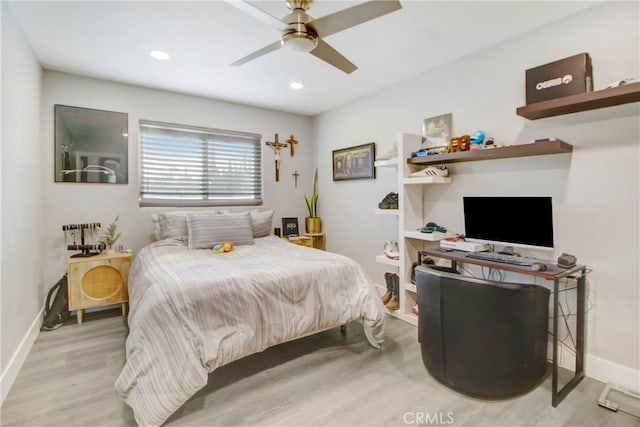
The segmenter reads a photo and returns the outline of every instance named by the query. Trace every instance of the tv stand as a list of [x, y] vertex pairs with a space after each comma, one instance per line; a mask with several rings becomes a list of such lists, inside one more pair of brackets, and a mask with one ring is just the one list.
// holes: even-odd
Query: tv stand
[[[553, 281], [553, 310], [552, 317], [553, 321], [552, 378], [552, 406], [557, 407], [562, 401], [577, 385], [584, 377], [586, 301], [586, 282], [587, 268], [583, 265], [577, 265], [565, 269], [549, 263], [545, 271], [533, 271], [528, 267], [470, 258], [466, 257], [464, 252], [460, 251], [442, 252], [435, 250], [425, 250], [424, 253], [431, 257], [450, 260], [452, 269], [457, 269], [457, 263], [470, 264], [502, 270]], [[577, 297], [576, 302], [577, 307], [576, 318], [576, 356], [574, 376], [560, 389], [558, 382], [558, 347], [559, 343], [558, 334], [558, 329], [560, 309], [559, 294], [561, 279], [576, 278]]]

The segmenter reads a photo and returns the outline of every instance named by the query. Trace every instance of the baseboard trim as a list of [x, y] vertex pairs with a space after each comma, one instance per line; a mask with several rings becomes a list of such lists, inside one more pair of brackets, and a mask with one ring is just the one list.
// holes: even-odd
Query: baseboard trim
[[4, 371], [2, 373], [0, 377], [0, 405], [2, 405], [20, 371], [39, 333], [42, 323], [44, 308], [43, 306], [33, 321], [29, 329], [23, 338]]
[[603, 359], [587, 354], [585, 371], [588, 377], [593, 378], [602, 382], [612, 384], [624, 389], [630, 391], [640, 394], [640, 371]]

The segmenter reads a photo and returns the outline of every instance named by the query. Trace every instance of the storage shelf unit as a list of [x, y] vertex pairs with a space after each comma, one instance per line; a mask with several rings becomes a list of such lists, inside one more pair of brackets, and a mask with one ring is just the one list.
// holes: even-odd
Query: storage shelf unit
[[523, 106], [516, 109], [517, 115], [533, 120], [584, 111], [602, 108], [640, 101], [640, 82], [625, 85], [614, 88], [579, 94], [549, 100]]
[[[515, 145], [491, 149], [478, 150], [459, 152], [412, 158], [407, 160], [408, 163], [415, 165], [430, 165], [474, 161], [498, 159], [533, 156], [540, 155], [570, 153], [573, 149], [572, 145], [559, 140], [554, 141], [546, 141], [534, 143]], [[407, 178], [408, 183], [417, 178]]]
[[446, 184], [451, 182], [451, 178], [447, 177], [427, 176], [423, 177], [411, 177], [403, 179], [403, 183], [409, 185], [413, 184], [417, 185], [426, 184]]

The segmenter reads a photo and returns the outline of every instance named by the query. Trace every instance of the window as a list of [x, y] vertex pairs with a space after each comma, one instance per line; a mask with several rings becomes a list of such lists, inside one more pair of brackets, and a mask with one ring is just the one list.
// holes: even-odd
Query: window
[[227, 205], [255, 205], [262, 204], [262, 168], [261, 135], [139, 120], [140, 148], [140, 206], [204, 206]]

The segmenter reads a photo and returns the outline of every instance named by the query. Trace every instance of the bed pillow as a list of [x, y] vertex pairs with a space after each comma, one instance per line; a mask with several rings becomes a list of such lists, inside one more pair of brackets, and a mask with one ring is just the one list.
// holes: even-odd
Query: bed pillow
[[252, 225], [253, 238], [263, 237], [267, 236], [271, 234], [272, 222], [272, 218], [275, 210], [264, 210], [266, 211], [252, 210], [250, 214]]
[[228, 211], [216, 209], [203, 209], [201, 210], [193, 210], [171, 211], [160, 214], [152, 214], [151, 216], [156, 240], [160, 240], [168, 238], [173, 238], [185, 243], [188, 242], [187, 215], [220, 215], [228, 213]]
[[187, 215], [188, 243], [189, 249], [199, 249], [210, 248], [215, 244], [223, 242], [231, 242], [235, 245], [249, 245], [254, 243], [250, 214], [247, 212], [243, 214], [213, 215]]

